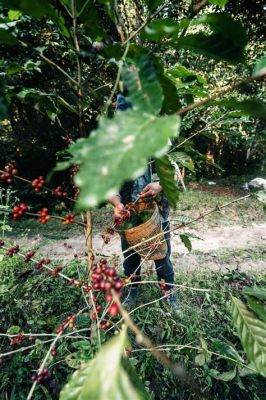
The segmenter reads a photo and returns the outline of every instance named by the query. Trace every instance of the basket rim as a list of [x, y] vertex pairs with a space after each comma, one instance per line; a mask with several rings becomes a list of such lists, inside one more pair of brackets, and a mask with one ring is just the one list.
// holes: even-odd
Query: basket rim
[[151, 203], [153, 205], [154, 209], [153, 213], [149, 219], [145, 222], [142, 224], [138, 225], [135, 227], [133, 227], [129, 229], [124, 230], [122, 229], [117, 229], [115, 226], [115, 231], [118, 233], [129, 232], [136, 229], [136, 228], [145, 227], [145, 225], [149, 222], [156, 212], [158, 212], [158, 206], [156, 202], [155, 201]]

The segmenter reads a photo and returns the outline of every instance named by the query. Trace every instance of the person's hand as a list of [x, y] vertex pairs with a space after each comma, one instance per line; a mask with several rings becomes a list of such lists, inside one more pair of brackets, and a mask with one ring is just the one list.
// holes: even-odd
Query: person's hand
[[122, 203], [118, 203], [114, 208], [114, 218], [117, 219], [122, 217], [122, 213], [125, 209], [124, 205]]
[[150, 183], [143, 189], [144, 190], [140, 193], [139, 198], [151, 197], [156, 196], [162, 191], [162, 188], [159, 182], [152, 182], [154, 183]]

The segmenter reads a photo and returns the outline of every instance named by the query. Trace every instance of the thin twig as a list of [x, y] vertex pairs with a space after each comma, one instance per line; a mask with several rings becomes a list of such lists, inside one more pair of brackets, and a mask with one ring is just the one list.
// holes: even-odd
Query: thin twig
[[79, 83], [73, 78], [64, 70], [57, 64], [47, 57], [42, 53], [38, 52], [38, 56], [57, 69], [66, 77], [73, 83], [76, 85]]

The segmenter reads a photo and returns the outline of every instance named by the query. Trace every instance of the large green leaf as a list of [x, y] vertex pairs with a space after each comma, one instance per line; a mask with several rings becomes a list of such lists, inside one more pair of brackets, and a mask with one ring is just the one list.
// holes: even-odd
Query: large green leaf
[[212, 342], [212, 343], [214, 350], [223, 356], [224, 356], [228, 357], [237, 361], [243, 362], [243, 360], [242, 358], [237, 351], [233, 346], [233, 345], [221, 340], [217, 339], [213, 339]]
[[252, 287], [246, 287], [243, 291], [244, 294], [247, 295], [255, 297], [258, 299], [262, 300], [266, 300], [266, 289], [265, 287], [261, 287], [256, 286]]
[[208, 25], [214, 33], [219, 33], [224, 37], [230, 39], [232, 43], [234, 43], [236, 47], [239, 46], [243, 51], [243, 49], [247, 43], [247, 36], [245, 30], [239, 21], [233, 19], [229, 14], [225, 13], [210, 13], [208, 14], [203, 14], [196, 18], [192, 20], [191, 25]]
[[119, 335], [112, 338], [109, 342], [104, 345], [93, 360], [83, 368], [73, 374], [68, 384], [63, 389], [60, 394], [60, 400], [129, 400], [144, 400], [149, 398], [143, 387], [137, 386], [133, 386], [130, 375], [128, 375], [122, 364], [122, 357], [126, 341], [126, 329], [124, 326]]
[[116, 113], [113, 119], [102, 117], [99, 122], [99, 126], [97, 130], [93, 131], [89, 138], [79, 140], [74, 144], [70, 146], [69, 150], [73, 157], [71, 163], [80, 164], [80, 170], [76, 177], [76, 183], [81, 190], [79, 201], [79, 205], [84, 208], [90, 206], [94, 206], [107, 199], [113, 194], [118, 191], [120, 187], [125, 180], [135, 179], [145, 171], [147, 159], [152, 156], [159, 157], [166, 153], [169, 146], [169, 138], [173, 137], [178, 135], [180, 120], [178, 116], [170, 116], [158, 117], [144, 113], [142, 113], [138, 110], [128, 110]]
[[10, 46], [16, 45], [18, 42], [15, 36], [14, 36], [8, 31], [6, 29], [0, 28], [0, 44], [2, 44]]
[[259, 102], [258, 100], [252, 99], [247, 100], [239, 101], [232, 99], [230, 100], [221, 100], [210, 103], [213, 105], [216, 105], [236, 110], [240, 110], [247, 115], [248, 115], [260, 118], [266, 119], [266, 103]]
[[209, 58], [220, 60], [225, 60], [231, 63], [245, 62], [244, 61], [243, 49], [242, 46], [237, 45], [229, 38], [220, 33], [208, 35], [206, 35], [203, 33], [199, 33], [195, 34], [192, 34], [179, 38], [177, 44], [173, 44], [177, 47], [179, 47], [194, 51], [194, 52], [206, 55]]
[[163, 188], [165, 194], [168, 199], [171, 206], [171, 207], [175, 208], [178, 198], [178, 194], [179, 194], [176, 181], [175, 180], [175, 169], [168, 156], [166, 155], [161, 158], [156, 160], [155, 163], [156, 167], [156, 171], [160, 179], [160, 183]]
[[151, 58], [146, 55], [141, 56], [136, 58], [134, 63], [129, 66], [125, 66], [122, 71], [122, 79], [129, 92], [129, 98], [132, 104], [134, 110], [139, 110], [151, 114], [158, 114], [161, 110], [163, 99], [163, 92], [159, 82], [154, 64], [151, 59]]
[[173, 45], [191, 50], [198, 53], [204, 54], [208, 57], [220, 60], [225, 60], [231, 63], [244, 62], [244, 50], [247, 43], [247, 36], [245, 31], [240, 22], [233, 19], [229, 14], [223, 13], [211, 13], [201, 15], [191, 21], [191, 25], [207, 25], [211, 30], [213, 34], [207, 35], [202, 32], [194, 34], [189, 34], [176, 40], [171, 41]]
[[156, 69], [159, 81], [163, 91], [163, 102], [161, 110], [161, 114], [173, 114], [182, 107], [181, 106], [181, 105], [176, 86], [169, 78], [165, 73], [164, 67], [162, 63], [159, 58], [154, 56], [153, 59]]
[[247, 298], [248, 303], [249, 307], [253, 310], [258, 317], [259, 318], [266, 323], [266, 305], [260, 300], [252, 296], [246, 296]]
[[253, 312], [249, 311], [245, 304], [238, 299], [232, 296], [232, 312], [233, 320], [242, 344], [244, 349], [247, 354], [249, 358], [256, 366], [258, 372], [266, 378], [266, 324], [257, 318]]

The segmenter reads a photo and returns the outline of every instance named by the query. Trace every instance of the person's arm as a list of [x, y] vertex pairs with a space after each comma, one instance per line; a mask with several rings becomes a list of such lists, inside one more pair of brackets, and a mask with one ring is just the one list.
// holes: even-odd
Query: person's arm
[[140, 198], [157, 196], [162, 190], [162, 187], [159, 182], [152, 182], [147, 185], [140, 194], [139, 196]]
[[124, 206], [122, 202], [121, 201], [121, 197], [118, 195], [114, 195], [109, 198], [109, 202], [113, 205], [114, 209], [114, 217], [118, 217], [117, 218], [121, 217], [121, 214], [124, 209]]

